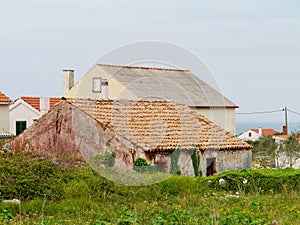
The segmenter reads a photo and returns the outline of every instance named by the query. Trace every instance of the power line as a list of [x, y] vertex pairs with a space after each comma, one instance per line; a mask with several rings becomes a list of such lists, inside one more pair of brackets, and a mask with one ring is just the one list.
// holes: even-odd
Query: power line
[[300, 116], [300, 113], [292, 110], [290, 109], [288, 109], [288, 111]]
[[[260, 114], [268, 114], [280, 112], [284, 111], [284, 109], [279, 110], [267, 111], [261, 111], [251, 112], [247, 112], [235, 113], [241, 115], [245, 115]], [[300, 116], [300, 113], [299, 114]]]

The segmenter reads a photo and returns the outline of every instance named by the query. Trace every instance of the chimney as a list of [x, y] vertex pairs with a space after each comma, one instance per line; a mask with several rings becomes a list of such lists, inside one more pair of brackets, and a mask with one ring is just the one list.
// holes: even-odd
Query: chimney
[[260, 136], [264, 135], [262, 133], [262, 128], [260, 126], [258, 130], [259, 136]]
[[67, 69], [63, 70], [63, 97], [68, 97], [69, 90], [74, 86], [74, 70], [70, 69]]
[[283, 134], [287, 134], [287, 126], [283, 125], [282, 129], [283, 133]]
[[50, 98], [46, 97], [40, 97], [40, 111], [42, 115], [48, 112], [50, 108]]
[[106, 100], [108, 99], [108, 80], [106, 79], [102, 79], [101, 82], [102, 94], [102, 98]]

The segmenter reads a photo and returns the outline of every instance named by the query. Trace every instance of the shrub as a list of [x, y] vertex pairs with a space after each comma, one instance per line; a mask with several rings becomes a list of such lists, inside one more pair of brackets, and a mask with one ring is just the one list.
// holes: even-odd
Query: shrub
[[93, 156], [91, 160], [92, 163], [98, 165], [96, 166], [102, 165], [104, 166], [113, 167], [115, 162], [115, 154], [113, 153], [105, 153], [103, 154], [98, 154]]
[[133, 166], [133, 170], [140, 173], [153, 173], [162, 172], [163, 170], [163, 163], [159, 164], [151, 165], [147, 164], [147, 161], [145, 159], [139, 158], [138, 159], [134, 161]]

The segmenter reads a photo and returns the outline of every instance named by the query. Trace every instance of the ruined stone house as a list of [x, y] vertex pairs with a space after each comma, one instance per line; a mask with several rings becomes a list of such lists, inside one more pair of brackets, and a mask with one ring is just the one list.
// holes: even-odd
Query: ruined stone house
[[97, 154], [114, 153], [115, 157], [114, 167], [121, 168], [131, 168], [136, 159], [143, 158], [151, 165], [162, 164], [164, 172], [170, 172], [172, 154], [176, 149], [179, 153], [177, 164], [182, 175], [195, 176], [195, 167], [191, 159], [192, 154], [196, 152], [200, 159], [198, 170], [204, 175], [209, 175], [227, 170], [236, 170], [251, 167], [251, 146], [236, 137], [229, 132], [224, 130], [193, 110], [182, 104], [164, 101], [124, 101], [77, 99], [63, 100], [17, 137], [12, 144], [14, 148], [29, 151], [33, 151], [39, 154], [51, 157], [69, 159], [82, 157], [89, 160]]

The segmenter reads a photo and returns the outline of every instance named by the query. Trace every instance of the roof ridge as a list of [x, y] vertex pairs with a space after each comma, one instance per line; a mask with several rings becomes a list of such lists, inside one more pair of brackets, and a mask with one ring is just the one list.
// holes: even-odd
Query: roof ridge
[[168, 71], [183, 72], [190, 72], [190, 70], [184, 69], [169, 68], [159, 67], [154, 67], [142, 66], [126, 65], [120, 65], [108, 64], [104, 64], [98, 63], [100, 64], [96, 64], [100, 66], [114, 67], [128, 69], [139, 69], [156, 70]]
[[1, 102], [4, 103], [2, 102], [8, 103], [12, 102], [12, 100], [2, 92], [0, 90], [0, 102]]
[[[44, 96], [21, 96], [18, 98], [41, 98]], [[45, 98], [50, 98], [61, 99], [61, 97], [47, 97]]]

